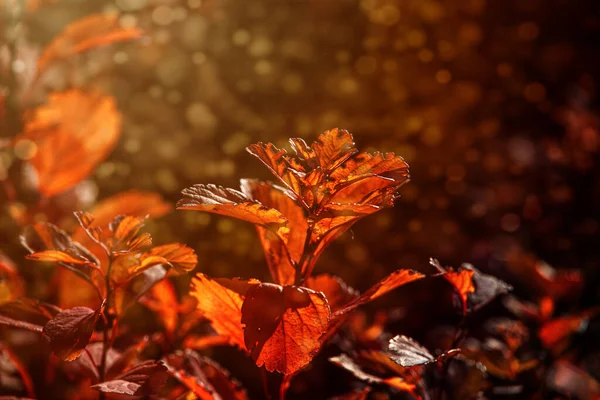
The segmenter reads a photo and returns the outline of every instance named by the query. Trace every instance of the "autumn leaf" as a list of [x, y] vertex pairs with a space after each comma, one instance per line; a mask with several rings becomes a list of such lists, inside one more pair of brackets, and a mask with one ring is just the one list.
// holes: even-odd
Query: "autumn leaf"
[[285, 285], [293, 284], [295, 280], [296, 269], [295, 265], [301, 259], [304, 249], [308, 228], [305, 212], [293, 199], [293, 195], [286, 189], [268, 182], [244, 178], [241, 182], [241, 190], [247, 198], [257, 201], [269, 208], [278, 210], [286, 219], [286, 229], [290, 232], [285, 235], [276, 235], [270, 230], [257, 224], [257, 228], [266, 258], [274, 283]]
[[92, 269], [100, 269], [99, 262], [95, 256], [79, 243], [72, 241], [68, 235], [54, 225], [47, 223], [39, 223], [26, 228], [20, 237], [21, 244], [31, 253], [27, 258], [38, 261], [53, 261], [75, 273], [80, 277], [90, 282], [94, 282], [91, 273]]
[[285, 217], [277, 210], [268, 208], [261, 204], [248, 198], [243, 193], [233, 189], [229, 189], [214, 185], [195, 185], [182, 191], [184, 198], [177, 203], [177, 210], [199, 210], [232, 217], [237, 218], [258, 225], [263, 226], [276, 234], [284, 235], [288, 232], [285, 227], [286, 221]]
[[269, 372], [278, 371], [287, 375], [295, 373], [309, 363], [321, 346], [321, 337], [327, 331], [331, 316], [330, 309], [323, 294], [303, 287], [283, 286], [265, 283], [248, 288], [241, 310], [241, 322], [244, 327], [244, 339], [246, 346], [259, 367], [264, 366]]
[[38, 60], [38, 74], [40, 74], [53, 62], [59, 60], [68, 58], [91, 49], [107, 45], [118, 42], [127, 41], [141, 37], [142, 31], [136, 28], [122, 28], [119, 23], [119, 15], [95, 14], [77, 20], [68, 25], [44, 50]]
[[157, 266], [162, 266], [166, 267], [170, 265], [167, 260], [160, 256], [142, 255], [132, 253], [128, 253], [117, 256], [113, 261], [110, 276], [111, 280], [117, 284], [121, 284], [126, 281], [134, 278], [150, 268]]
[[430, 264], [436, 268], [441, 274], [456, 290], [461, 300], [463, 314], [466, 314], [469, 307], [475, 310], [479, 309], [484, 306], [496, 297], [512, 290], [512, 287], [504, 282], [490, 275], [484, 274], [469, 264], [463, 264], [459, 269], [445, 269], [436, 259], [430, 259]]
[[197, 263], [197, 257], [193, 249], [185, 245], [177, 243], [163, 245], [157, 246], [150, 249], [147, 254], [149, 256], [160, 257], [164, 259], [177, 271], [181, 273], [191, 272], [195, 267]]
[[164, 385], [168, 377], [167, 368], [162, 361], [149, 360], [134, 366], [122, 374], [109, 381], [102, 382], [91, 387], [103, 393], [125, 395], [137, 398], [148, 398], [149, 395], [156, 394]]
[[172, 283], [168, 280], [162, 280], [152, 287], [149, 292], [141, 299], [141, 303], [159, 315], [160, 320], [164, 327], [168, 338], [172, 338], [174, 336], [179, 320], [179, 305], [176, 291]]
[[93, 263], [88, 260], [76, 257], [65, 252], [60, 251], [56, 250], [48, 250], [44, 251], [37, 252], [27, 256], [28, 259], [36, 261], [53, 262], [62, 262], [67, 264], [82, 265], [89, 265]]
[[445, 352], [434, 358], [428, 350], [415, 341], [415, 340], [402, 335], [397, 335], [389, 341], [388, 348], [389, 357], [398, 364], [404, 367], [412, 367], [421, 365], [425, 365], [436, 362], [442, 361], [459, 353], [460, 349], [452, 349]]
[[99, 311], [95, 311], [86, 307], [75, 307], [75, 308], [64, 310], [58, 314], [44, 326], [43, 333], [49, 342], [54, 353], [60, 358], [66, 361], [72, 361], [79, 357], [91, 338], [97, 320], [99, 315]]
[[51, 94], [48, 103], [37, 108], [30, 117], [26, 119], [24, 131], [14, 139], [15, 144], [25, 141], [34, 145], [36, 150], [33, 156], [29, 161], [36, 174], [37, 190], [46, 197], [51, 197], [70, 188], [88, 176], [100, 162], [104, 160], [112, 150], [120, 136], [121, 116], [112, 97], [90, 92], [71, 90], [64, 92]]
[[600, 312], [600, 307], [596, 307], [573, 315], [569, 315], [551, 320], [543, 324], [538, 333], [540, 339], [545, 348], [549, 349], [553, 349], [568, 339], [572, 335], [586, 329], [590, 319], [592, 318]]
[[358, 296], [358, 292], [348, 286], [337, 276], [326, 274], [321, 274], [316, 276], [308, 278], [305, 282], [306, 287], [318, 292], [322, 292], [326, 297], [332, 312], [335, 312], [340, 309]]
[[425, 277], [424, 275], [412, 270], [405, 269], [401, 270], [398, 270], [392, 273], [372, 287], [367, 291], [344, 306], [333, 314], [334, 320], [350, 312], [358, 307], [367, 303], [403, 285]]
[[[157, 218], [163, 216], [171, 211], [171, 205], [165, 202], [161, 195], [153, 192], [138, 190], [129, 190], [117, 194], [100, 201], [92, 208], [87, 213], [81, 212], [76, 213], [81, 225], [85, 225], [86, 229], [106, 228], [113, 220], [115, 215], [129, 215], [134, 217], [143, 218], [147, 216], [151, 218]], [[83, 227], [76, 229], [72, 236], [73, 239], [85, 245], [89, 240]]]
[[381, 154], [357, 153], [352, 137], [346, 130], [333, 129], [324, 133], [309, 146], [301, 139], [290, 139], [295, 154], [290, 154], [272, 144], [259, 143], [248, 146], [248, 152], [258, 158], [282, 183], [282, 187], [270, 183], [253, 180], [241, 180], [241, 192], [212, 185], [196, 185], [183, 191], [184, 197], [178, 204], [178, 209], [192, 209], [226, 215], [254, 223], [257, 227], [273, 279], [277, 284], [286, 285], [296, 284], [309, 277], [319, 257], [329, 244], [362, 218], [392, 205], [397, 196], [399, 187], [408, 181], [408, 166], [401, 157], [391, 154]]
[[183, 351], [179, 351], [166, 357], [165, 361], [170, 375], [176, 379], [183, 385], [194, 393], [199, 399], [214, 400], [220, 399], [237, 400], [248, 400], [246, 392], [238, 381], [231, 377], [228, 371], [212, 360], [206, 357], [201, 356], [195, 352], [190, 350]]
[[111, 303], [114, 309], [113, 311], [118, 315], [122, 315], [127, 309], [133, 305], [156, 284], [165, 278], [168, 272], [164, 265], [160, 263], [149, 267], [139, 274], [132, 278], [117, 286], [113, 292], [114, 301]]
[[[230, 287], [224, 286], [231, 281], [223, 279], [218, 282], [210, 278], [203, 274], [199, 273], [192, 280], [190, 293], [197, 301], [197, 308], [202, 315], [210, 321], [213, 328], [217, 333], [228, 337], [231, 345], [237, 346], [241, 349], [246, 349], [244, 341], [244, 334], [241, 321], [242, 315], [242, 307], [244, 295]], [[244, 282], [240, 282], [247, 286], [249, 285]]]
[[341, 354], [340, 356], [330, 357], [329, 361], [345, 369], [354, 375], [359, 380], [372, 384], [384, 384], [404, 392], [415, 394], [416, 392], [416, 385], [405, 381], [402, 377], [395, 376], [384, 378], [374, 375], [364, 371], [359, 364], [356, 363], [352, 358], [345, 354]]

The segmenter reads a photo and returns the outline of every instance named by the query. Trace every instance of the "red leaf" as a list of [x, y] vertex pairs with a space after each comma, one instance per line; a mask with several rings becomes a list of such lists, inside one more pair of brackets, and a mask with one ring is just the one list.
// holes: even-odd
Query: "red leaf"
[[58, 314], [43, 327], [43, 334], [48, 340], [53, 351], [58, 357], [66, 361], [72, 361], [80, 356], [92, 336], [97, 319], [99, 315], [99, 311], [95, 311], [86, 307], [75, 307], [75, 308], [64, 310]]
[[155, 394], [163, 387], [167, 379], [167, 368], [162, 361], [149, 360], [136, 365], [131, 368], [122, 374], [109, 381], [103, 382], [92, 386], [92, 388], [104, 393], [119, 394], [121, 395], [134, 396], [138, 398], [146, 398], [150, 395]]
[[282, 286], [265, 283], [249, 288], [241, 310], [245, 344], [259, 367], [264, 366], [269, 372], [277, 371], [288, 375], [296, 372], [308, 364], [320, 348], [322, 335], [327, 331], [331, 313], [324, 295], [306, 288], [291, 286]]

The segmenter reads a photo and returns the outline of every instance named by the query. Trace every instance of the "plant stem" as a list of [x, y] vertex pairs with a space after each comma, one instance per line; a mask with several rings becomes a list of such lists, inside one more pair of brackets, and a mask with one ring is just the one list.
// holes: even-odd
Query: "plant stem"
[[[466, 333], [466, 329], [464, 327], [466, 320], [467, 313], [466, 312], [466, 306], [463, 302], [463, 314], [453, 341], [450, 349], [458, 348], [457, 347], [460, 343], [464, 337]], [[450, 363], [454, 360], [451, 357], [443, 366], [442, 374], [442, 378], [437, 398], [439, 400], [443, 400], [443, 396], [445, 389]]]
[[[112, 331], [114, 320], [110, 313], [111, 304], [110, 303], [112, 292], [110, 279], [113, 260], [112, 255], [109, 255], [109, 262], [106, 275], [105, 274], [106, 294], [106, 303], [103, 311], [104, 318], [103, 341], [101, 364], [99, 373], [101, 382], [105, 381], [107, 358], [107, 356], [110, 345], [109, 338], [109, 331]], [[105, 397], [104, 394], [100, 394], [102, 399]]]

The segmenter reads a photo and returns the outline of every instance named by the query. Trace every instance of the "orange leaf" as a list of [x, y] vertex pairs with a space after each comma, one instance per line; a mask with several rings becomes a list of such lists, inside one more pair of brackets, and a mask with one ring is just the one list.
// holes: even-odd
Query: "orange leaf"
[[185, 245], [177, 243], [173, 243], [159, 246], [156, 246], [149, 250], [148, 254], [154, 256], [159, 256], [167, 260], [176, 271], [183, 273], [193, 271], [197, 263], [197, 256], [193, 250]]
[[130, 216], [118, 216], [109, 224], [109, 228], [112, 233], [112, 237], [108, 238], [106, 242], [109, 248], [113, 254], [132, 252], [151, 245], [152, 243], [151, 237], [149, 233], [140, 233], [140, 229], [144, 226], [145, 218], [141, 218]]
[[168, 338], [173, 338], [179, 319], [179, 305], [175, 289], [172, 283], [168, 280], [163, 280], [152, 287], [148, 294], [140, 302], [156, 313], [159, 317], [165, 329]]
[[139, 275], [150, 268], [160, 265], [165, 267], [169, 265], [167, 260], [159, 256], [146, 256], [133, 253], [127, 253], [118, 256], [113, 260], [110, 277], [113, 282], [122, 283]]
[[95, 256], [77, 242], [72, 241], [68, 235], [54, 225], [47, 223], [39, 223], [27, 227], [20, 237], [21, 243], [31, 254], [27, 256], [34, 260], [41, 261], [53, 261], [57, 262], [62, 266], [74, 272], [81, 277], [91, 282], [91, 267], [99, 269], [99, 262]]
[[513, 288], [504, 282], [490, 275], [484, 274], [469, 264], [464, 264], [458, 269], [444, 269], [436, 259], [430, 259], [430, 264], [436, 268], [441, 274], [457, 291], [461, 299], [462, 309], [462, 313], [466, 315], [468, 303], [476, 310], [488, 303], [497, 296], [509, 292]]
[[402, 269], [404, 270], [398, 270], [392, 273], [372, 287], [366, 292], [347, 304], [341, 309], [334, 313], [334, 318], [338, 318], [362, 305], [367, 303], [403, 285], [425, 277], [424, 275], [412, 270]]
[[47, 197], [51, 197], [70, 188], [89, 175], [98, 164], [106, 158], [116, 143], [120, 135], [121, 115], [117, 110], [113, 98], [95, 93], [88, 93], [75, 90], [51, 94], [48, 104], [38, 107], [25, 124], [24, 132], [15, 138], [14, 143], [17, 144], [22, 141], [28, 141], [34, 143], [36, 151], [30, 162], [35, 171], [38, 191]]
[[241, 310], [243, 302], [243, 295], [232, 289], [223, 285], [229, 280], [222, 279], [220, 283], [203, 274], [199, 273], [192, 280], [190, 294], [198, 300], [197, 308], [204, 317], [211, 321], [212, 328], [219, 334], [229, 337], [230, 344], [238, 346], [241, 349], [245, 349], [244, 336], [241, 320], [242, 314]]
[[402, 377], [396, 376], [384, 378], [365, 372], [358, 363], [357, 363], [351, 358], [345, 354], [341, 354], [340, 356], [332, 357], [328, 360], [345, 369], [354, 375], [356, 378], [371, 384], [384, 384], [409, 393], [415, 394], [416, 389], [416, 385], [405, 381]]
[[195, 185], [182, 191], [184, 198], [179, 201], [177, 205], [177, 209], [184, 210], [197, 210], [215, 213], [240, 219], [254, 224], [271, 228], [277, 233], [286, 222], [286, 219], [279, 211], [265, 207], [261, 204], [246, 197], [242, 192], [214, 185]]
[[135, 28], [124, 29], [119, 24], [119, 15], [95, 14], [77, 20], [68, 25], [61, 34], [54, 39], [44, 50], [38, 60], [38, 74], [42, 73], [51, 63], [57, 60], [68, 58], [94, 48], [107, 45], [118, 42], [126, 41], [138, 38], [142, 35], [142, 31]]
[[304, 210], [296, 204], [288, 190], [267, 182], [249, 179], [242, 179], [241, 184], [241, 190], [248, 198], [258, 202], [269, 208], [278, 210], [287, 220], [286, 228], [290, 231], [287, 235], [278, 236], [262, 226], [257, 227], [271, 274], [275, 283], [283, 285], [293, 284], [295, 279], [295, 264], [302, 258], [308, 227]]
[[570, 336], [586, 328], [588, 320], [600, 312], [600, 307], [597, 307], [577, 314], [554, 319], [544, 324], [539, 331], [538, 335], [543, 345], [548, 349], [552, 349], [563, 342]]
[[99, 313], [86, 307], [75, 307], [75, 308], [64, 310], [58, 314], [43, 327], [43, 334], [48, 340], [53, 351], [58, 357], [65, 361], [72, 361], [79, 357], [88, 343], [92, 335]]
[[321, 274], [316, 276], [308, 278], [305, 282], [306, 287], [324, 294], [333, 313], [347, 304], [352, 300], [358, 296], [358, 292], [348, 286], [337, 276], [326, 274]]
[[44, 250], [46, 251], [37, 252], [26, 256], [26, 258], [32, 260], [36, 261], [53, 262], [61, 262], [71, 264], [89, 265], [91, 262], [83, 258], [76, 257], [65, 252], [56, 250]]
[[307, 365], [321, 347], [321, 338], [327, 330], [331, 315], [330, 309], [324, 295], [306, 288], [291, 286], [283, 286], [265, 283], [248, 288], [241, 310], [245, 344], [259, 367], [264, 366], [270, 372], [277, 371], [289, 376]]
[[[99, 202], [86, 214], [90, 217], [93, 216], [87, 225], [91, 227], [106, 227], [113, 219], [115, 215], [128, 215], [141, 218], [148, 216], [152, 218], [157, 218], [163, 216], [171, 211], [171, 205], [165, 202], [161, 195], [153, 192], [138, 190], [129, 190], [107, 198]], [[82, 229], [76, 229], [73, 235], [73, 239], [83, 243], [88, 239]], [[85, 214], [80, 212], [81, 215]]]

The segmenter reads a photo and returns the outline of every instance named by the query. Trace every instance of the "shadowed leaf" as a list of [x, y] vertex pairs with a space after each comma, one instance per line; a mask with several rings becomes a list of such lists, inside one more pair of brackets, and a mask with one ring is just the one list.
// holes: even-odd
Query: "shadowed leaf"
[[461, 351], [458, 349], [449, 350], [434, 358], [428, 350], [412, 339], [402, 335], [398, 335], [390, 340], [388, 346], [388, 354], [391, 359], [398, 364], [404, 367], [412, 367], [440, 361], [457, 354]]
[[53, 351], [58, 357], [66, 361], [72, 361], [81, 355], [82, 351], [87, 345], [92, 335], [99, 313], [86, 307], [75, 307], [75, 308], [64, 310], [58, 314], [43, 327], [43, 334], [48, 340]]

